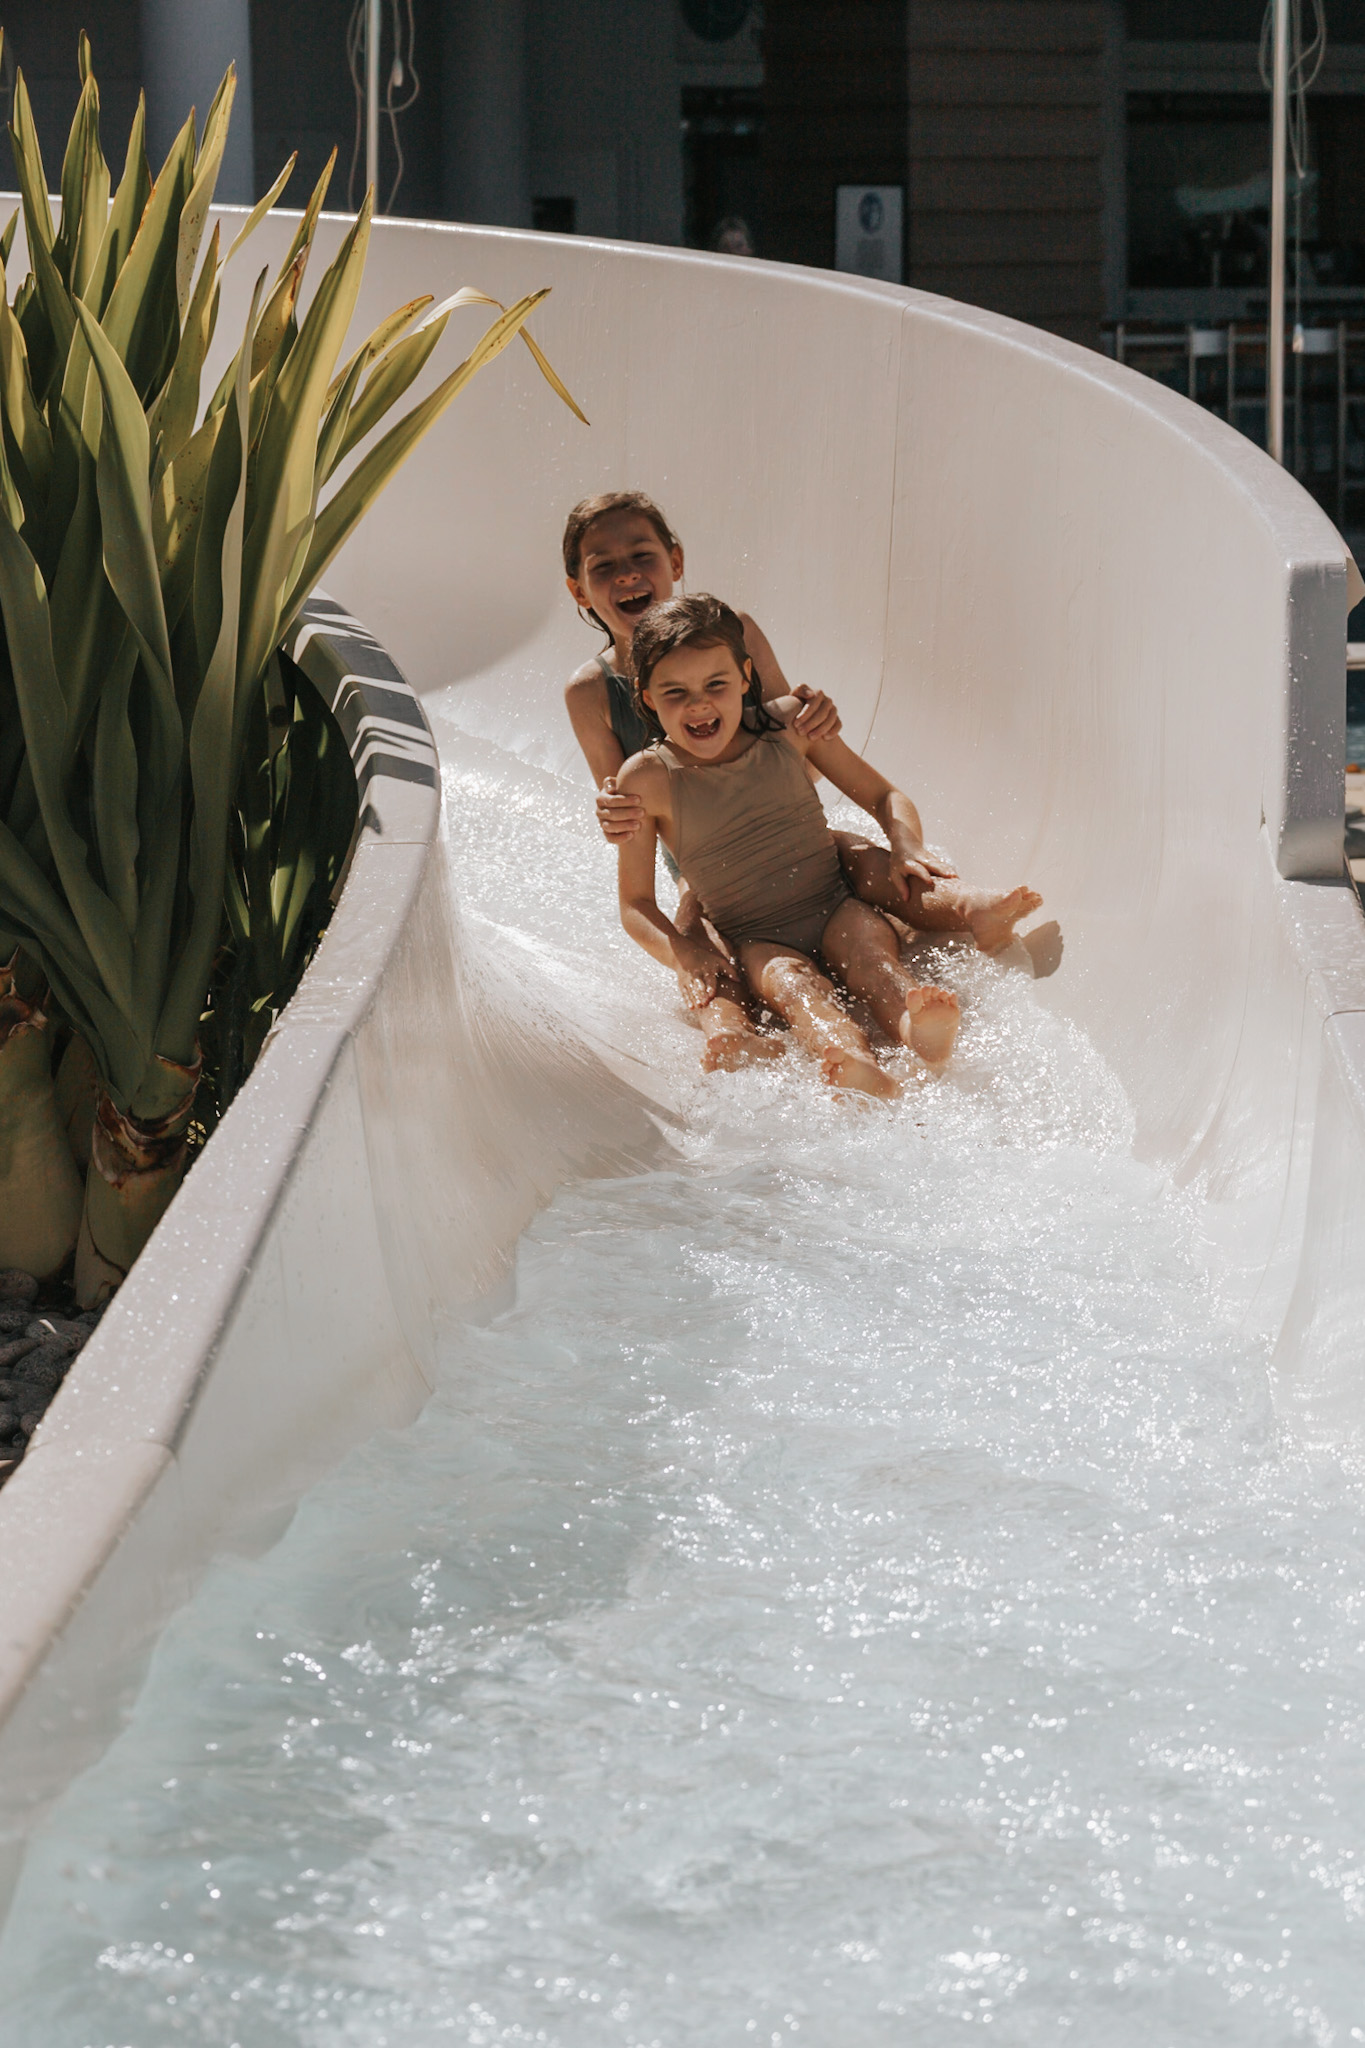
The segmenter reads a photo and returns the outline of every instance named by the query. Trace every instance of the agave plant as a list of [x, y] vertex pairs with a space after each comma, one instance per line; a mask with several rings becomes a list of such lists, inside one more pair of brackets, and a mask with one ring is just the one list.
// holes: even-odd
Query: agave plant
[[206, 1134], [228, 1105], [251, 1068], [274, 1019], [294, 991], [328, 917], [349, 857], [358, 818], [357, 788], [346, 739], [332, 711], [304, 673], [282, 651], [273, 656], [249, 723], [241, 776], [230, 818], [230, 847], [226, 891], [226, 936], [215, 965], [201, 1036], [206, 1060], [195, 1121]]
[[[81, 38], [81, 94], [62, 168], [60, 227], [54, 223], [28, 93], [16, 75], [11, 132], [32, 270], [12, 300], [0, 300], [0, 961], [18, 950], [36, 966], [94, 1062], [97, 1100], [76, 1263], [77, 1293], [90, 1304], [116, 1286], [170, 1199], [181, 1172], [200, 1068], [197, 1031], [223, 926], [230, 826], [243, 756], [275, 650], [329, 562], [407, 454], [466, 384], [520, 332], [555, 391], [583, 418], [524, 327], [543, 291], [501, 310], [466, 359], [337, 478], [338, 468], [380, 424], [425, 366], [457, 305], [495, 303], [468, 289], [436, 308], [426, 296], [396, 310], [338, 367], [360, 285], [371, 224], [368, 197], [304, 309], [300, 295], [331, 167], [322, 175], [276, 276], [260, 273], [237, 352], [201, 414], [199, 387], [220, 304], [219, 226], [204, 238], [235, 87], [229, 70], [198, 134], [192, 112], [154, 182], [148, 170], [140, 105], [115, 193], [99, 144], [99, 91]], [[11, 1149], [24, 1184], [0, 1185], [0, 1215], [16, 1203], [61, 1205], [56, 1147], [45, 1170], [29, 1145]], [[243, 224], [224, 262], [243, 244], [282, 191], [293, 161]], [[14, 222], [0, 236], [0, 259], [8, 261]]]

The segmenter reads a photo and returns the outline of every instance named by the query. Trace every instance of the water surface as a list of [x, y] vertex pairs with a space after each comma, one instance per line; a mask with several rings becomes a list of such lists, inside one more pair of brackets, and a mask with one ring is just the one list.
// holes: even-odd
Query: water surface
[[1268, 1402], [1265, 1355], [1220, 1314], [1193, 1255], [1196, 1210], [1132, 1155], [1124, 1096], [1092, 1047], [1041, 1007], [1027, 979], [954, 951], [938, 967], [963, 992], [968, 1023], [950, 1081], [919, 1084], [893, 1109], [829, 1101], [797, 1067], [694, 1083], [695, 1036], [660, 1010], [664, 978], [613, 929], [606, 869], [576, 792], [470, 746], [449, 774], [457, 860], [472, 929], [526, 964], [527, 1000], [552, 1001], [653, 1051], [684, 1097], [684, 1126], [653, 1172], [567, 1187], [527, 1233], [502, 1303], [449, 1334], [439, 1394], [413, 1430], [369, 1444], [312, 1495], [271, 1555], [220, 1565], [165, 1637], [131, 1727], [58, 1808], [30, 1859], [0, 1960], [2, 2048], [331, 2048], [729, 2048], [751, 2043], [877, 2048], [968, 2039], [1158, 2048], [1365, 2041], [1365, 1565], [1360, 1481], [1280, 1436]]

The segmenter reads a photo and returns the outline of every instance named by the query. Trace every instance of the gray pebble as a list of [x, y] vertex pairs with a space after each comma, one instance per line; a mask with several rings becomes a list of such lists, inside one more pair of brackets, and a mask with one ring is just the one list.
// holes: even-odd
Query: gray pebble
[[20, 1334], [32, 1319], [31, 1311], [24, 1307], [0, 1307], [0, 1336], [10, 1336]]
[[63, 1349], [44, 1356], [47, 1347], [39, 1347], [22, 1361], [16, 1371], [16, 1377], [22, 1381], [26, 1389], [42, 1387], [50, 1394], [61, 1382], [71, 1355]]
[[37, 1347], [34, 1339], [23, 1336], [0, 1344], [0, 1371], [12, 1366]]
[[42, 1418], [40, 1414], [30, 1412], [22, 1417], [19, 1426], [20, 1431], [25, 1438], [31, 1437]]
[[31, 1318], [25, 1326], [25, 1334], [42, 1343], [54, 1337], [63, 1339], [74, 1349], [80, 1347], [88, 1338], [91, 1332], [84, 1324], [54, 1316]]
[[35, 1300], [39, 1291], [38, 1282], [33, 1276], [18, 1269], [0, 1269], [0, 1301], [29, 1303]]

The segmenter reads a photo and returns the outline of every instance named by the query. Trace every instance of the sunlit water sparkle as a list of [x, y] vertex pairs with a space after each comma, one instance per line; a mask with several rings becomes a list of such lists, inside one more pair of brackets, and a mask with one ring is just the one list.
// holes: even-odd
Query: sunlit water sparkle
[[937, 964], [964, 996], [967, 1024], [954, 1072], [889, 1109], [833, 1102], [798, 1065], [704, 1082], [664, 981], [611, 923], [610, 876], [576, 788], [512, 766], [483, 743], [452, 750], [449, 805], [465, 916], [514, 957], [551, 949], [526, 986], [654, 1051], [687, 1105], [682, 1132], [652, 1172], [567, 1187], [525, 1235], [507, 1303], [451, 1334], [440, 1392], [412, 1430], [369, 1443], [311, 1495], [269, 1556], [221, 1564], [165, 1636], [131, 1727], [61, 1803], [31, 1855], [0, 1960], [2, 2048], [326, 2048], [744, 2048], [750, 2043], [882, 2048], [965, 2039], [1163, 2048], [1365, 2041], [1365, 1568], [1360, 1481], [1281, 1437], [1269, 1405], [1264, 1355], [1220, 1315], [1193, 1256], [1194, 1206], [1132, 1157], [1124, 1097], [1093, 1048], [1040, 1005], [1027, 978], [951, 950]]

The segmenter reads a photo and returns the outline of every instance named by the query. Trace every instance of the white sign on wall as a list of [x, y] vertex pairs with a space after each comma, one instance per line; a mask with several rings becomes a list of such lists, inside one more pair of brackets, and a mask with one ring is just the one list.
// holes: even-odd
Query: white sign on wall
[[839, 185], [836, 190], [836, 270], [895, 283], [903, 282], [903, 234], [904, 186], [898, 185]]

